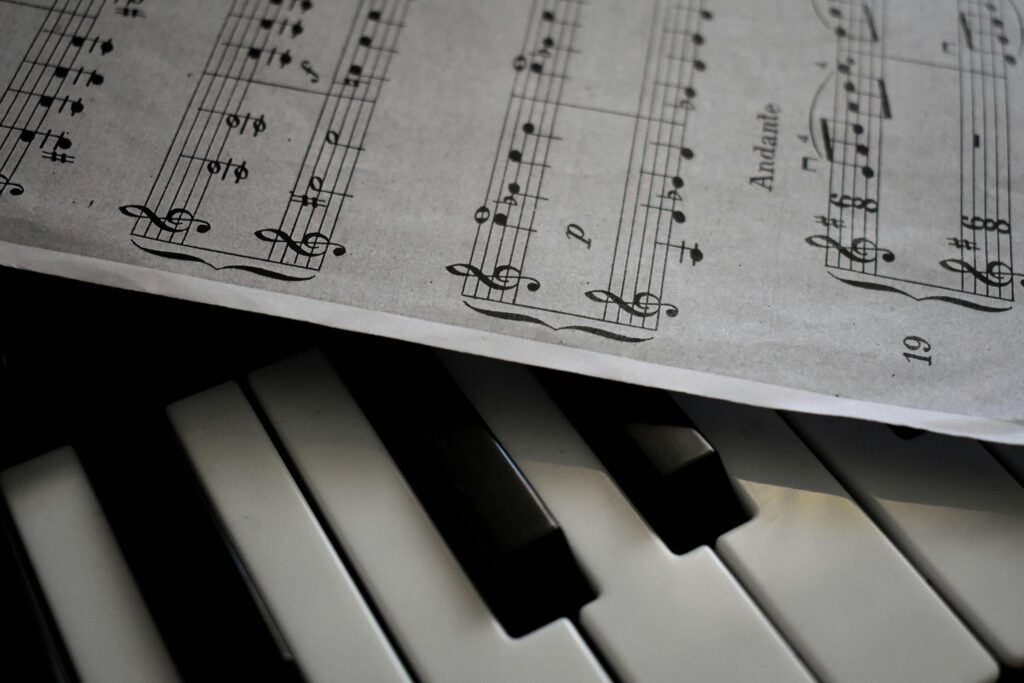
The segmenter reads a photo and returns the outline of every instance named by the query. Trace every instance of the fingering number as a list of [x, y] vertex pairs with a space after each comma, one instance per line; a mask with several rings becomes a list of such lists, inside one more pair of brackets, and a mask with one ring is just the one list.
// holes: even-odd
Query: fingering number
[[910, 363], [915, 360], [927, 363], [928, 367], [932, 365], [931, 344], [922, 337], [912, 335], [903, 338], [903, 345], [907, 350], [903, 354], [907, 362]]

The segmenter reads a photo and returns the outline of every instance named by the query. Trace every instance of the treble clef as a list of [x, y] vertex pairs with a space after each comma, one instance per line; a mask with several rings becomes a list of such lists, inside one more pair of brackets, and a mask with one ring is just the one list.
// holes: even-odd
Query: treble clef
[[674, 317], [678, 315], [679, 309], [675, 305], [668, 303], [663, 303], [658, 296], [650, 292], [638, 292], [631, 301], [627, 301], [614, 293], [607, 290], [592, 290], [585, 293], [585, 296], [595, 302], [607, 304], [614, 304], [631, 315], [647, 318], [656, 315], [663, 307], [667, 316]]
[[888, 262], [894, 261], [895, 257], [892, 251], [877, 246], [871, 240], [862, 237], [853, 239], [849, 247], [843, 245], [838, 241], [827, 235], [813, 235], [805, 239], [806, 243], [819, 248], [834, 248], [852, 261], [860, 263], [868, 263], [875, 262], [878, 256], [881, 255], [882, 260]]
[[[992, 261], [988, 263], [984, 271], [980, 271], [971, 264], [959, 259], [946, 259], [940, 262], [940, 266], [954, 273], [971, 274], [978, 280], [993, 287], [1001, 288], [1012, 283], [1013, 277], [1017, 275], [1010, 266], [1000, 261]], [[1020, 282], [1024, 286], [1024, 279]]]
[[537, 291], [540, 287], [540, 282], [534, 278], [523, 276], [518, 268], [510, 265], [497, 266], [491, 275], [488, 275], [474, 265], [462, 263], [447, 266], [446, 270], [453, 275], [462, 276], [471, 276], [475, 277], [488, 287], [495, 290], [504, 291], [515, 289], [521, 282], [525, 282], [528, 291]]
[[24, 191], [24, 187], [20, 184], [9, 179], [6, 175], [0, 174], [0, 194], [5, 188], [10, 188], [10, 194], [13, 196], [17, 196], [22, 195]]
[[327, 236], [319, 232], [306, 233], [300, 240], [296, 240], [286, 232], [276, 229], [262, 229], [254, 232], [257, 239], [274, 244], [283, 243], [290, 250], [302, 256], [311, 257], [317, 257], [326, 254], [329, 249], [336, 256], [340, 256], [346, 253], [345, 247], [338, 243], [331, 242]]
[[163, 218], [149, 208], [143, 205], [124, 205], [118, 208], [122, 214], [134, 218], [147, 218], [160, 229], [168, 232], [179, 233], [188, 231], [194, 223], [197, 233], [207, 233], [211, 227], [209, 222], [195, 217], [190, 211], [184, 208], [171, 208]]

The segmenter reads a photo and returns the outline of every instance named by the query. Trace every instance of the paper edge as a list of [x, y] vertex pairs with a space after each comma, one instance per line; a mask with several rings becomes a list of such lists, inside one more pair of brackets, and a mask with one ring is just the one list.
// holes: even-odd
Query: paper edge
[[69, 253], [0, 241], [0, 264], [14, 268], [120, 288], [244, 310], [347, 330], [421, 343], [453, 351], [577, 373], [773, 409], [853, 418], [888, 423], [958, 436], [1024, 446], [1024, 424], [864, 401], [704, 372], [673, 367], [550, 343], [466, 328], [448, 324], [244, 286]]

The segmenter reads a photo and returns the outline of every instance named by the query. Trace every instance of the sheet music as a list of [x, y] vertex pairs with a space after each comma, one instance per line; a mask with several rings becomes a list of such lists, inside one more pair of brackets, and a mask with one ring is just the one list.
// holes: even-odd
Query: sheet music
[[435, 344], [439, 346], [774, 407], [843, 414], [1024, 443], [1022, 256], [1013, 249], [1013, 208], [1021, 206], [1022, 22], [1020, 0], [518, 0], [0, 0], [0, 263]]

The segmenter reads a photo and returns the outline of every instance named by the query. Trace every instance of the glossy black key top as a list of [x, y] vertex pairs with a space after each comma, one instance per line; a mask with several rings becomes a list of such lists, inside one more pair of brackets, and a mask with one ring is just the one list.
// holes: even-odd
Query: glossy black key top
[[717, 537], [751, 518], [737, 496], [718, 454], [665, 392], [552, 371], [537, 371], [541, 382], [651, 527], [674, 553], [682, 554], [702, 544], [713, 544]]
[[95, 429], [74, 444], [135, 579], [184, 680], [299, 680], [294, 664], [266, 620], [231, 549], [222, 536], [161, 408], [141, 406], [134, 409], [123, 406], [116, 420], [101, 420]]
[[487, 604], [510, 635], [521, 636], [562, 616], [572, 617], [595, 595], [578, 566], [561, 529], [528, 482], [433, 355], [422, 348], [375, 340], [371, 344], [356, 340], [335, 356], [340, 372], [398, 466]]

